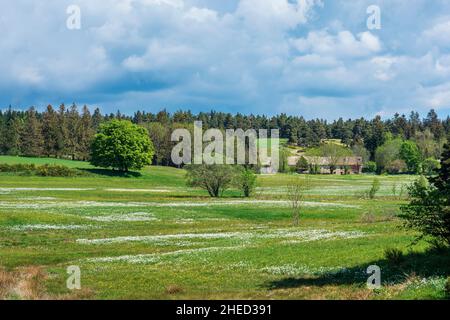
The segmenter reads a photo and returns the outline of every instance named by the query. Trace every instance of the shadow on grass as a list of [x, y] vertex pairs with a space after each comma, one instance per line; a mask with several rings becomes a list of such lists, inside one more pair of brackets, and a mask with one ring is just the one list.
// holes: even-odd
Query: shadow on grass
[[420, 253], [410, 253], [404, 256], [401, 262], [396, 264], [390, 263], [385, 259], [374, 261], [350, 268], [338, 273], [324, 273], [317, 276], [299, 277], [290, 277], [265, 283], [264, 287], [271, 290], [282, 289], [287, 289], [311, 286], [348, 285], [365, 285], [369, 276], [366, 271], [369, 266], [374, 265], [381, 267], [381, 274], [382, 282], [392, 285], [403, 283], [407, 277], [414, 275], [420, 278], [427, 278], [437, 276], [441, 277], [443, 276], [448, 277], [450, 274], [450, 249], [443, 249], [437, 250], [433, 249]]
[[91, 174], [106, 176], [111, 177], [116, 177], [135, 178], [140, 177], [143, 175], [139, 172], [132, 172], [134, 171], [124, 172], [116, 171], [108, 169], [95, 169], [79, 168], [78, 170]]

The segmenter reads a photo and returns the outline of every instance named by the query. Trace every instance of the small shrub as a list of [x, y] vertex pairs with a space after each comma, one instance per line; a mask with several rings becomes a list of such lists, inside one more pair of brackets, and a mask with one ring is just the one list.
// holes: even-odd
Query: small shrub
[[368, 191], [367, 195], [369, 199], [374, 199], [376, 195], [380, 188], [380, 183], [378, 179], [376, 178], [375, 178], [372, 183], [371, 189]]
[[392, 187], [392, 193], [394, 197], [397, 195], [397, 184], [395, 181]]
[[257, 179], [257, 177], [255, 173], [250, 169], [242, 167], [236, 175], [235, 185], [241, 190], [244, 196], [245, 197], [249, 197], [253, 194], [256, 187]]
[[300, 221], [300, 215], [303, 208], [303, 201], [305, 197], [305, 193], [308, 189], [310, 184], [308, 178], [303, 179], [298, 176], [287, 185], [287, 194], [290, 204], [292, 212], [293, 222], [294, 226], [298, 226]]
[[385, 260], [386, 259], [390, 265], [399, 265], [404, 259], [404, 255], [402, 251], [398, 249], [394, 248], [389, 248], [384, 251]]

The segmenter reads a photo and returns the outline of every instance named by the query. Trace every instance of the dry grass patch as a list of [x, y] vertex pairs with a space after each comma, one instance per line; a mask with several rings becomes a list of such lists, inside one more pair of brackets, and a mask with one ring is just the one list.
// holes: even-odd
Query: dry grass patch
[[3, 269], [0, 272], [0, 299], [12, 299], [35, 300], [41, 300], [46, 298], [43, 286], [46, 276], [41, 268], [32, 266], [33, 267], [24, 267], [10, 272]]
[[184, 292], [184, 290], [181, 286], [177, 285], [170, 285], [168, 286], [167, 286], [165, 291], [166, 291], [167, 294], [172, 295], [179, 294]]
[[36, 266], [31, 266], [27, 267], [22, 267], [12, 271], [8, 271], [4, 269], [0, 269], [0, 300], [9, 300], [13, 299], [24, 300], [74, 300], [87, 299], [92, 297], [93, 293], [91, 290], [87, 289], [78, 290], [70, 293], [57, 295], [51, 295], [46, 292], [45, 283], [48, 278], [47, 274], [42, 267]]

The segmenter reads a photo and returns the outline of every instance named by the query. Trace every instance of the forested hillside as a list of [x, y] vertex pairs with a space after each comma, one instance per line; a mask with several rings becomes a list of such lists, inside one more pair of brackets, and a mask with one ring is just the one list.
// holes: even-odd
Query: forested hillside
[[450, 117], [440, 120], [435, 111], [431, 109], [426, 118], [421, 119], [418, 113], [414, 112], [407, 116], [396, 114], [393, 118], [385, 120], [378, 116], [373, 119], [361, 119], [348, 120], [340, 119], [330, 122], [321, 119], [307, 120], [302, 117], [290, 116], [283, 114], [273, 116], [232, 114], [219, 112], [200, 113], [195, 115], [188, 111], [180, 111], [170, 114], [164, 110], [157, 113], [137, 112], [132, 116], [124, 115], [120, 113], [103, 115], [98, 108], [92, 112], [85, 105], [81, 110], [75, 105], [68, 107], [62, 105], [56, 108], [49, 105], [44, 112], [38, 112], [34, 107], [24, 111], [18, 111], [11, 108], [0, 112], [0, 153], [6, 155], [41, 156], [86, 160], [89, 158], [91, 141], [101, 123], [113, 119], [127, 119], [147, 128], [156, 150], [154, 162], [161, 165], [171, 165], [170, 152], [173, 145], [169, 138], [174, 128], [191, 127], [196, 119], [202, 121], [204, 129], [215, 128], [269, 129], [274, 128], [280, 129], [280, 137], [289, 140], [290, 144], [307, 147], [318, 146], [323, 139], [341, 139], [343, 143], [357, 150], [362, 147], [366, 149], [371, 159], [375, 160], [375, 151], [387, 141], [391, 139], [411, 140], [416, 143], [424, 158], [438, 158], [443, 144], [450, 130]]

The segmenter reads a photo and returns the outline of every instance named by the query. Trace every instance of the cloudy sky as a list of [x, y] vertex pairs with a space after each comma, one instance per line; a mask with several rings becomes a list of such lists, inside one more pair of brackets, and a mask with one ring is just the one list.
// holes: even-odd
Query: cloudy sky
[[[121, 111], [127, 113], [142, 109], [154, 112], [164, 107], [169, 110], [190, 109], [195, 112], [213, 109], [228, 112], [276, 114], [282, 113], [325, 118], [371, 116], [378, 114], [389, 116], [396, 112], [408, 113], [413, 109], [423, 114], [432, 107], [442, 116], [450, 114], [450, 0], [143, 0], [2, 0], [0, 10], [0, 109], [9, 106], [24, 108], [33, 105], [42, 108], [48, 104], [73, 103], [97, 106], [105, 112]], [[381, 10], [381, 30], [369, 30], [367, 26], [367, 7], [377, 4]], [[81, 9], [81, 30], [67, 29], [67, 7], [75, 4]]]

